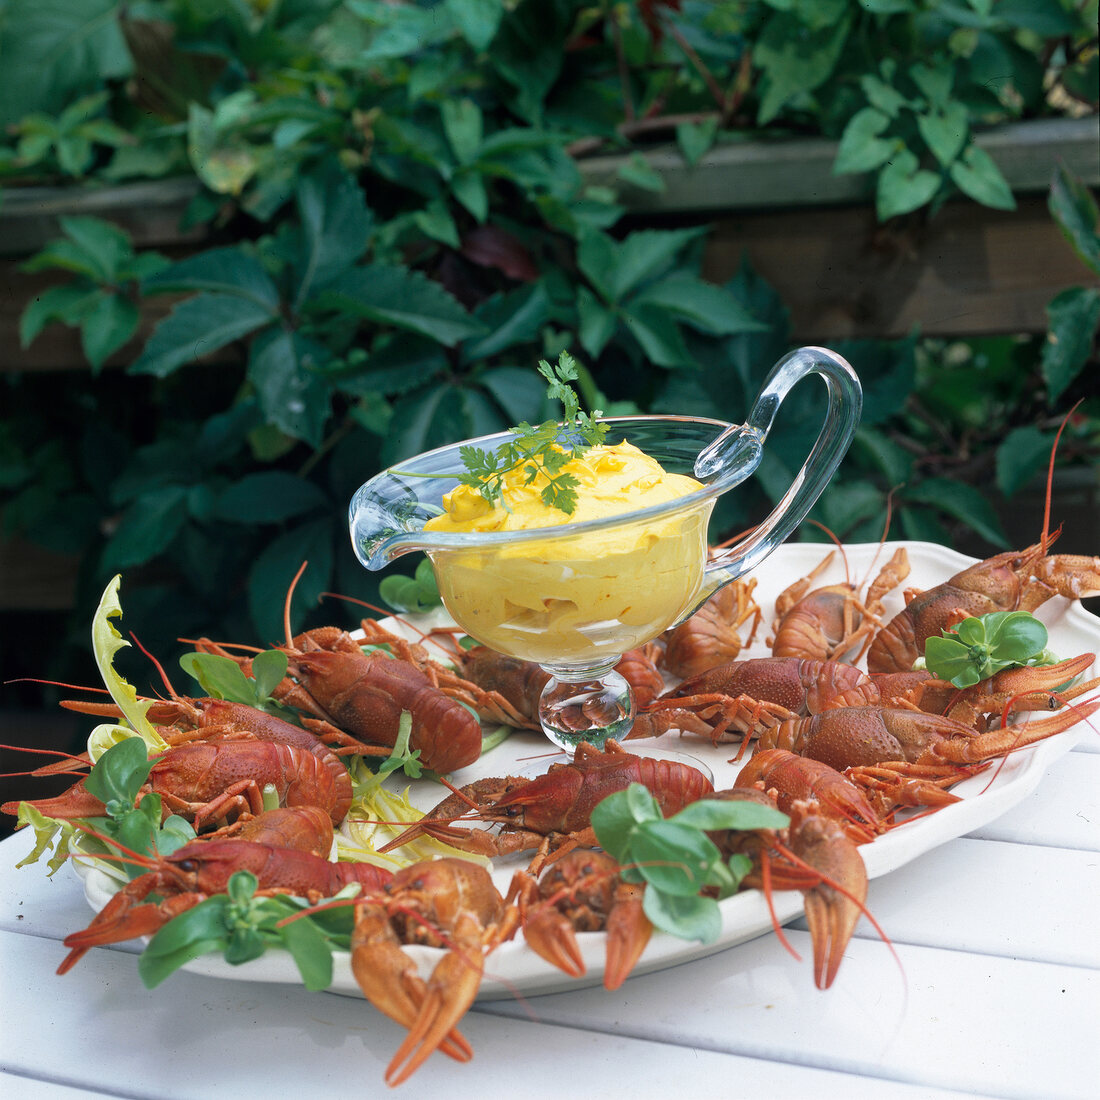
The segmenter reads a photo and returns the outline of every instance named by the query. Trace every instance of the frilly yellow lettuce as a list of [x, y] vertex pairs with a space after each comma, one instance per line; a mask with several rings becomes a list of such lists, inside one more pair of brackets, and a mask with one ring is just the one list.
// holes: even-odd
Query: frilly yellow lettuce
[[[97, 727], [89, 741], [89, 751], [92, 751], [92, 739], [97, 737], [98, 755], [124, 736], [140, 735], [152, 751], [162, 752], [170, 748], [148, 718], [146, 713], [152, 704], [152, 700], [138, 701], [136, 689], [115, 671], [112, 661], [119, 650], [130, 645], [115, 628], [109, 619], [122, 617], [122, 609], [119, 599], [120, 575], [116, 575], [107, 585], [93, 619], [92, 630], [93, 651], [99, 672], [108, 691], [129, 724], [130, 733], [126, 734], [126, 726]], [[100, 733], [105, 730], [116, 730], [122, 736]], [[99, 757], [93, 754], [93, 761]]]

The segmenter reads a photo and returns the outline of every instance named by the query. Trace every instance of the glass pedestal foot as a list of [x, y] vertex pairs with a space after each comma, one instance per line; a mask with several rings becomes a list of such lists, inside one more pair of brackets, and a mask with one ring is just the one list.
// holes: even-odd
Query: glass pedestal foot
[[571, 755], [580, 743], [587, 742], [594, 747], [602, 750], [609, 739], [620, 740], [625, 737], [633, 725], [635, 710], [633, 694], [629, 684], [614, 668], [618, 658], [602, 665], [577, 669], [543, 665], [552, 677], [542, 692], [539, 707], [539, 717], [544, 732], [551, 741]]

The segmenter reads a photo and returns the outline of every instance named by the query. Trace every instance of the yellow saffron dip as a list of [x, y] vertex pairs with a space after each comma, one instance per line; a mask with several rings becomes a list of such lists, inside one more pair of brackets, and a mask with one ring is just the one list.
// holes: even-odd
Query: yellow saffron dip
[[606, 519], [675, 500], [703, 487], [691, 477], [666, 473], [658, 462], [625, 441], [614, 446], [596, 445], [563, 468], [577, 479], [577, 508], [571, 515], [543, 503], [540, 494], [547, 481], [542, 473], [528, 486], [523, 468], [507, 473], [502, 486], [502, 503], [488, 504], [476, 489], [461, 485], [443, 497], [444, 513], [428, 522], [424, 529], [439, 532], [496, 532], [546, 530], [546, 537], [462, 550], [431, 550], [441, 596], [456, 621], [473, 637], [497, 651], [542, 663], [575, 664], [615, 655], [651, 639], [682, 617], [700, 586], [706, 554], [707, 523], [713, 502], [709, 500], [655, 520], [625, 520], [579, 534], [557, 535], [555, 527]]

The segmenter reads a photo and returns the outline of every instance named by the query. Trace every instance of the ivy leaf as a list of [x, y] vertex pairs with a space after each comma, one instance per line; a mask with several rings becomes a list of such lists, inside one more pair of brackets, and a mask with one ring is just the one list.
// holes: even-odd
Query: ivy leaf
[[630, 300], [630, 312], [652, 306], [668, 311], [693, 328], [712, 335], [725, 335], [744, 332], [765, 331], [768, 327], [752, 316], [751, 312], [727, 289], [704, 281], [681, 271], [669, 275], [646, 287]]
[[473, 49], [480, 52], [486, 50], [499, 28], [504, 11], [504, 6], [500, 0], [444, 0], [444, 5], [467, 41]]
[[1049, 329], [1042, 351], [1042, 375], [1047, 384], [1050, 403], [1055, 402], [1086, 367], [1090, 360], [1092, 346], [1100, 321], [1100, 292], [1094, 287], [1073, 287], [1059, 293], [1046, 305]]
[[102, 86], [103, 80], [122, 79], [132, 72], [132, 62], [117, 20], [117, 0], [84, 0], [76, 5], [57, 0], [7, 0], [0, 25], [0, 55], [4, 60], [4, 96], [0, 98], [0, 126], [14, 125], [32, 111], [58, 112], [85, 90]]
[[66, 235], [94, 265], [95, 278], [102, 283], [112, 283], [117, 280], [120, 269], [125, 261], [134, 255], [129, 235], [117, 226], [100, 218], [85, 216], [66, 216], [59, 218], [59, 224]]
[[457, 99], [448, 97], [441, 102], [440, 109], [444, 132], [459, 165], [471, 165], [476, 158], [482, 141], [483, 131], [483, 121], [481, 109], [468, 96]]
[[718, 131], [718, 119], [714, 117], [695, 122], [680, 123], [676, 128], [676, 141], [682, 155], [689, 166], [695, 166], [699, 161], [714, 145]]
[[1096, 203], [1089, 189], [1060, 164], [1054, 171], [1048, 201], [1048, 208], [1063, 234], [1081, 260], [1096, 274], [1100, 274], [1100, 235], [1097, 231], [1097, 224], [1100, 217]]
[[334, 559], [334, 520], [326, 517], [302, 524], [277, 537], [266, 546], [254, 563], [248, 577], [248, 603], [258, 637], [270, 640], [281, 639], [284, 631], [282, 611], [287, 590], [294, 576], [304, 561], [308, 561], [308, 567], [299, 581], [292, 610], [292, 629], [296, 629], [307, 611], [318, 603], [322, 593], [330, 588]]
[[157, 326], [138, 359], [128, 370], [134, 374], [149, 374], [161, 378], [167, 377], [180, 367], [190, 363], [264, 327], [276, 319], [277, 315], [273, 310], [252, 300], [234, 295], [205, 293], [183, 301]]
[[965, 144], [969, 135], [969, 115], [965, 106], [956, 100], [945, 105], [942, 110], [934, 113], [918, 114], [917, 119], [917, 127], [919, 132], [938, 162], [945, 167], [952, 165]]
[[998, 489], [1006, 496], [1011, 496], [1029, 482], [1039, 470], [1043, 468], [1049, 458], [1053, 437], [1033, 425], [1012, 429], [996, 450], [996, 479]]
[[186, 506], [188, 491], [185, 486], [169, 485], [141, 493], [126, 510], [118, 526], [104, 548], [102, 558], [107, 568], [112, 572], [144, 564], [163, 552], [173, 541], [187, 520]]
[[205, 291], [243, 297], [274, 316], [279, 306], [279, 294], [275, 285], [255, 255], [241, 246], [210, 249], [182, 260], [150, 275], [144, 281], [142, 287], [144, 293], [191, 291]]
[[884, 221], [919, 208], [929, 202], [939, 189], [941, 180], [938, 174], [920, 168], [918, 158], [907, 148], [896, 152], [879, 174], [876, 199], [876, 208], [879, 220]]
[[486, 222], [489, 210], [489, 199], [483, 176], [474, 169], [465, 169], [455, 174], [451, 182], [451, 190], [455, 197], [480, 225]]
[[786, 11], [774, 11], [767, 19], [756, 42], [752, 61], [765, 72], [757, 120], [762, 127], [773, 120], [792, 97], [818, 88], [831, 76], [840, 58], [852, 24], [852, 15], [848, 12], [830, 24], [809, 30], [798, 14]]
[[326, 348], [295, 331], [272, 327], [258, 334], [253, 343], [248, 365], [248, 377], [255, 387], [261, 410], [267, 423], [272, 424], [291, 437], [302, 440], [316, 447], [321, 443], [324, 426], [331, 413], [331, 396], [318, 370], [329, 354]]
[[694, 361], [688, 349], [683, 336], [672, 315], [665, 310], [647, 309], [642, 302], [636, 309], [633, 303], [622, 311], [622, 319], [627, 329], [638, 343], [649, 360], [659, 366], [672, 368], [694, 366]]
[[[484, 327], [486, 335], [463, 342], [461, 350], [463, 363], [470, 363], [490, 358], [510, 348], [536, 342], [543, 327], [551, 318], [551, 300], [545, 284], [542, 280], [522, 286], [507, 293], [494, 295], [480, 304], [475, 311], [474, 318]], [[528, 370], [524, 376], [532, 378]]]
[[[912, 102], [898, 91], [889, 83], [872, 74], [868, 74], [860, 78], [860, 86], [870, 105], [890, 118], [897, 118], [903, 108], [912, 106]], [[893, 61], [885, 63], [892, 67], [887, 73], [885, 64], [883, 67], [884, 75], [892, 76]], [[866, 0], [861, 0], [862, 5], [866, 7]]]
[[1012, 210], [1016, 208], [1016, 203], [1009, 186], [989, 154], [972, 144], [962, 156], [951, 165], [950, 174], [952, 181], [965, 193], [983, 205], [997, 209]]
[[47, 324], [53, 321], [62, 321], [67, 324], [78, 324], [99, 299], [100, 291], [86, 280], [78, 280], [67, 284], [47, 288], [28, 303], [20, 319], [20, 341], [22, 347], [27, 348]]
[[1000, 519], [983, 493], [979, 488], [945, 478], [928, 478], [905, 493], [906, 502], [928, 504], [965, 523], [995, 545], [1008, 547], [1009, 541]]
[[312, 300], [311, 305], [318, 308], [340, 312], [419, 333], [447, 346], [453, 346], [462, 340], [483, 334], [483, 327], [465, 311], [457, 300], [436, 283], [420, 273], [406, 268], [375, 264], [350, 270], [338, 276]]
[[604, 305], [587, 287], [580, 286], [577, 293], [577, 308], [579, 320], [578, 338], [585, 351], [595, 358], [599, 356], [618, 328], [619, 319], [615, 312]]
[[882, 111], [874, 107], [866, 107], [857, 112], [848, 122], [841, 136], [832, 168], [834, 174], [862, 173], [877, 169], [887, 161], [896, 149], [897, 143], [879, 136], [890, 126], [890, 118]]
[[652, 167], [640, 153], [634, 151], [619, 168], [618, 177], [624, 182], [636, 187], [647, 191], [661, 193], [667, 188], [659, 172]]
[[315, 286], [323, 285], [340, 272], [352, 266], [366, 251], [372, 220], [362, 190], [354, 178], [330, 163], [326, 168], [304, 176], [298, 184], [296, 200], [301, 226], [301, 254], [297, 263], [298, 287], [294, 297], [295, 308], [299, 310]]
[[328, 497], [310, 481], [283, 471], [269, 470], [249, 475], [229, 485], [219, 496], [215, 510], [216, 516], [227, 521], [249, 524], [279, 523], [293, 517], [330, 507]]
[[381, 459], [384, 465], [392, 465], [397, 462], [430, 449], [443, 439], [457, 440], [468, 436], [462, 414], [462, 403], [454, 386], [441, 384], [430, 388], [422, 389], [399, 399], [394, 405], [388, 434], [382, 445]]
[[94, 372], [98, 370], [109, 356], [127, 343], [134, 336], [140, 316], [137, 307], [132, 301], [120, 294], [102, 292], [85, 310], [80, 324], [83, 351]]

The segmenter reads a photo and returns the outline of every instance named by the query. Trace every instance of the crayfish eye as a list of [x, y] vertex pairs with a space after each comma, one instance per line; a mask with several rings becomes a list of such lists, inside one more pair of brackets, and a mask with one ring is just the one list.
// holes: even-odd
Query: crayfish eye
[[190, 873], [198, 870], [198, 861], [193, 859], [185, 859], [178, 864], [179, 868], [185, 872]]

